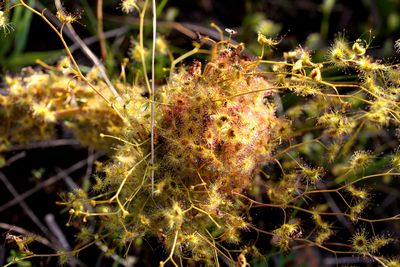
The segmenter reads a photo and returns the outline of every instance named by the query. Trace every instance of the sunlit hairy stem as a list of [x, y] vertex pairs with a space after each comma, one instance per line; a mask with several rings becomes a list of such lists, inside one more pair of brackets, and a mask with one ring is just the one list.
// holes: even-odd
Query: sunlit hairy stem
[[288, 66], [293, 66], [294, 64], [282, 61], [278, 61], [266, 60], [260, 60], [257, 62], [267, 64], [271, 64], [275, 65], [276, 64]]
[[324, 85], [333, 89], [337, 95], [340, 95], [335, 85], [333, 84], [322, 80], [318, 81], [314, 80], [310, 77], [305, 76], [301, 74], [294, 73], [290, 73], [290, 75], [303, 79], [309, 81], [316, 82], [316, 83]]
[[22, 262], [28, 259], [36, 258], [55, 257], [59, 257], [62, 255], [76, 256], [77, 253], [93, 245], [98, 241], [96, 239], [95, 241], [88, 243], [83, 246], [79, 248], [77, 248], [71, 251], [64, 251], [60, 252], [63, 254], [58, 253], [48, 254], [36, 254], [30, 255], [23, 257], [17, 258], [13, 258], [10, 262], [3, 266], [3, 267], [7, 267], [17, 263], [20, 262]]
[[227, 97], [223, 99], [215, 99], [211, 101], [220, 102], [225, 102], [223, 101], [234, 99], [234, 98], [242, 96], [256, 93], [261, 92], [272, 91], [277, 90], [281, 90], [288, 89], [288, 86], [281, 86], [277, 87], [270, 87], [261, 89], [253, 90], [237, 94]]
[[219, 228], [221, 228], [221, 227], [210, 214], [203, 210], [193, 205], [190, 207], [208, 216], [213, 223]]
[[89, 212], [81, 211], [77, 211], [73, 214], [78, 215], [83, 215], [85, 217], [103, 216], [113, 215], [118, 213], [118, 211], [110, 212]]
[[389, 102], [397, 106], [399, 106], [400, 104], [398, 102], [385, 98], [381, 96], [379, 96], [369, 90], [363, 86], [358, 84], [338, 84], [334, 85], [338, 88], [341, 87], [345, 87], [358, 88], [360, 89], [368, 94], [369, 94], [377, 99], [381, 99], [385, 101]]
[[[311, 246], [315, 246], [332, 253], [333, 254], [355, 254], [355, 252], [353, 251], [345, 251], [335, 250], [331, 249], [326, 246], [319, 244], [307, 239], [301, 238], [297, 238], [294, 240], [302, 241], [307, 243]], [[383, 261], [386, 259], [375, 256], [370, 253], [369, 253], [365, 256], [368, 256], [380, 264], [384, 267], [385, 267], [389, 266]], [[253, 228], [257, 231], [263, 232], [262, 230], [255, 228]], [[344, 244], [339, 244], [331, 243], [329, 244], [336, 245], [342, 245]]]
[[336, 193], [341, 190], [343, 190], [352, 185], [364, 180], [378, 177], [383, 176], [399, 176], [400, 174], [400, 173], [394, 173], [387, 172], [383, 173], [375, 174], [372, 175], [364, 176], [348, 183], [340, 187], [333, 189], [320, 189], [316, 190], [306, 191], [299, 195], [293, 198], [293, 201], [302, 197], [306, 195], [316, 194], [323, 193]]
[[[254, 204], [253, 208], [262, 207], [269, 207], [284, 208], [288, 208], [293, 209], [304, 212], [305, 213], [311, 214], [315, 214], [316, 212], [317, 211], [314, 211], [299, 207], [294, 205], [284, 204], [273, 204], [263, 203], [255, 200], [240, 193], [235, 192], [231, 192], [253, 203]], [[371, 223], [375, 222], [394, 221], [400, 221], [400, 214], [397, 214], [397, 215], [385, 218], [377, 219], [369, 219], [360, 217], [358, 220]], [[352, 219], [352, 215], [348, 214], [349, 213], [333, 212], [324, 212], [318, 211], [317, 214], [321, 215], [332, 216], [345, 216]]]
[[360, 182], [360, 181], [372, 178], [383, 176], [400, 176], [400, 173], [394, 173], [384, 172], [386, 173], [382, 173], [370, 175], [362, 177], [350, 182], [345, 185], [342, 186], [337, 189], [340, 190], [345, 188], [356, 183]]
[[139, 144], [135, 143], [135, 144], [128, 141], [122, 138], [106, 134], [100, 133], [100, 137], [103, 138], [109, 138], [117, 140], [129, 145], [138, 147], [139, 146], [140, 146], [148, 142], [151, 139], [147, 139], [140, 143]]
[[145, 60], [144, 45], [144, 19], [146, 11], [147, 6], [148, 4], [148, 0], [146, 0], [140, 13], [139, 14], [139, 19], [140, 21], [139, 26], [140, 24], [139, 31], [139, 44], [141, 53], [140, 53], [142, 65], [144, 80], [145, 78], [146, 87], [148, 91], [149, 94], [151, 94], [151, 87], [150, 82], [147, 75], [147, 68]]
[[133, 200], [143, 187], [144, 185], [145, 184], [147, 171], [146, 170], [143, 176], [141, 184], [137, 187], [135, 191], [133, 192], [132, 193], [127, 199], [126, 203], [123, 205], [128, 204], [129, 206], [129, 203]]
[[[196, 233], [197, 237], [198, 236], [211, 246], [214, 252], [214, 254], [216, 254], [223, 257], [229, 262], [234, 262], [234, 259], [231, 257], [230, 252], [229, 250], [220, 245], [221, 249], [217, 247], [215, 240], [212, 235], [207, 229], [206, 231], [210, 238], [208, 238], [204, 236], [199, 233]], [[225, 253], [221, 250], [222, 248], [225, 252]], [[211, 238], [212, 242], [210, 240]], [[217, 266], [219, 266], [218, 264]]]
[[153, 169], [155, 156], [154, 153], [154, 136], [155, 114], [155, 103], [154, 105], [155, 97], [155, 52], [157, 33], [157, 20], [156, 1], [154, 0], [152, 2], [153, 11], [152, 9], [153, 15], [153, 32], [152, 53], [151, 72], [152, 77], [151, 82], [151, 156], [150, 163], [152, 167], [150, 172], [152, 190], [152, 194], [154, 194], [154, 167]]
[[324, 97], [328, 97], [343, 98], [347, 98], [360, 100], [360, 101], [370, 105], [374, 103], [373, 102], [360, 97], [356, 97], [355, 95], [346, 95], [338, 94], [340, 95], [335, 94], [321, 93], [319, 93], [318, 92], [314, 94], [320, 96]]
[[165, 265], [168, 261], [172, 261], [170, 262], [176, 267], [178, 267], [177, 263], [174, 261], [173, 256], [175, 249], [176, 245], [179, 232], [178, 229], [175, 233], [173, 244], [169, 257], [164, 261], [161, 261], [159, 265], [161, 267], [165, 266]]

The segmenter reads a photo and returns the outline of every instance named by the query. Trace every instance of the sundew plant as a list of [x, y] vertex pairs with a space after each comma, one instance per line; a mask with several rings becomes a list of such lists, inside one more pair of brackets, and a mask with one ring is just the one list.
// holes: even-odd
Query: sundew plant
[[[119, 71], [109, 71], [99, 58], [107, 62], [107, 43], [102, 27], [102, 1], [98, 1], [98, 34], [101, 50], [97, 57], [74, 30], [82, 14], [67, 11], [57, 0], [55, 15], [27, 0], [3, 3], [0, 13], [1, 40], [6, 40], [8, 33], [18, 36], [20, 28], [11, 23], [11, 16], [37, 16], [55, 34], [64, 48], [64, 56], [51, 65], [39, 60], [35, 66], [5, 75], [0, 96], [0, 144], [1, 162], [0, 178], [15, 200], [21, 198], [12, 186], [14, 177], [6, 177], [6, 170], [17, 160], [16, 151], [25, 151], [33, 144], [58, 138], [63, 131], [73, 134], [73, 138], [101, 154], [87, 180], [70, 191], [56, 190], [57, 199], [72, 245], [59, 246], [43, 233], [29, 232], [16, 225], [1, 223], [8, 255], [5, 266], [52, 266], [59, 264], [82, 266], [81, 254], [91, 249], [91, 267], [101, 253], [110, 258], [108, 266], [158, 265], [163, 266], [275, 266], [271, 259], [280, 259], [279, 267], [290, 261], [297, 266], [330, 266], [320, 258], [331, 258], [334, 266], [351, 263], [391, 267], [400, 266], [400, 228], [399, 197], [400, 153], [399, 149], [400, 121], [400, 67], [397, 63], [377, 59], [371, 54], [373, 39], [370, 34], [350, 41], [341, 34], [325, 49], [323, 59], [316, 59], [312, 50], [299, 45], [285, 51], [279, 47], [285, 37], [268, 36], [260, 29], [252, 44], [258, 53], [246, 49], [247, 45], [236, 38], [236, 30], [210, 25], [218, 34], [214, 37], [197, 34], [191, 50], [179, 53], [173, 51], [165, 38], [157, 33], [157, 4], [164, 5], [166, 1], [126, 0], [119, 2], [115, 11], [135, 20], [137, 27], [124, 58], [110, 64]], [[89, 69], [80, 64], [64, 36], [69, 33], [91, 61]], [[40, 178], [47, 171], [36, 169], [31, 173]], [[29, 201], [22, 199], [25, 211], [29, 210]]]

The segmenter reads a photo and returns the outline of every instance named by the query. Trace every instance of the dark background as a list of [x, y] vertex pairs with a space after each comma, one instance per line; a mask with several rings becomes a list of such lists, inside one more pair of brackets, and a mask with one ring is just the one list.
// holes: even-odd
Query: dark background
[[[256, 53], [257, 32], [253, 29], [257, 26], [257, 15], [280, 25], [280, 30], [274, 33], [275, 38], [282, 41], [277, 48], [277, 54], [298, 45], [306, 46], [310, 44], [317, 50], [322, 50], [330, 45], [338, 33], [344, 34], [348, 40], [363, 38], [368, 40], [371, 30], [374, 37], [371, 46], [371, 53], [388, 61], [395, 61], [397, 56], [392, 46], [400, 36], [400, 0], [370, 0], [334, 1], [332, 9], [324, 12], [323, 1], [299, 0], [294, 1], [284, 0], [255, 1], [169, 0], [159, 18], [160, 23], [169, 19], [167, 15], [176, 10], [175, 21], [180, 23], [195, 31], [193, 25], [203, 27], [202, 35], [215, 34], [214, 30], [209, 26], [212, 21], [222, 28], [231, 28], [238, 32], [234, 39], [247, 45], [252, 53]], [[23, 154], [24, 149], [17, 149], [5, 154], [6, 160], [22, 154], [22, 158], [10, 165], [0, 169], [19, 193], [23, 192], [42, 183], [49, 177], [94, 153], [92, 150], [74, 145], [56, 147], [40, 145], [38, 148], [29, 149]], [[0, 47], [10, 41], [9, 49], [2, 52], [0, 58], [1, 73], [18, 73], [22, 67], [34, 64], [30, 59], [23, 60], [32, 52], [43, 52], [42, 59], [50, 63], [55, 63], [46, 53], [50, 50], [62, 50], [61, 42], [57, 37], [40, 18], [34, 15], [29, 24], [30, 28], [25, 47], [16, 55], [12, 53], [18, 32], [14, 32], [7, 36], [0, 36]], [[58, 223], [71, 244], [75, 243], [74, 229], [64, 227], [69, 216], [55, 202], [59, 200], [58, 192], [72, 190], [64, 178], [63, 179], [50, 186], [45, 187], [25, 200], [41, 221], [47, 213], [55, 214]], [[87, 38], [96, 35], [94, 21], [90, 17], [90, 11], [84, 6], [90, 6], [95, 13], [96, 1], [65, 1], [65, 8], [74, 12], [83, 11], [80, 24], [75, 24], [75, 28], [82, 38]], [[129, 37], [137, 34], [135, 23], [135, 13], [129, 17], [134, 20], [128, 32], [121, 37], [113, 37], [109, 39], [111, 58], [107, 64], [110, 75], [116, 74], [119, 66], [115, 63], [125, 56], [129, 45]], [[22, 227], [33, 233], [43, 234], [19, 205], [15, 205], [0, 212], [1, 222]], [[158, 31], [167, 39], [175, 55], [191, 49], [192, 39], [170, 27], [161, 24]], [[120, 14], [118, 1], [105, 1], [104, 16], [104, 27], [106, 31], [127, 25], [126, 20], [128, 16]], [[153, 264], [164, 258], [163, 250], [156, 245], [139, 252], [143, 266]], [[91, 266], [110, 266], [110, 260], [102, 260], [97, 249], [93, 248], [81, 254], [84, 262]], [[14, 247], [6, 241], [7, 230], [0, 229], [0, 265], [4, 264], [10, 250]], [[89, 179], [85, 174], [90, 164], [69, 176], [75, 183], [81, 184]], [[14, 198], [4, 184], [0, 182], [0, 207]], [[37, 266], [55, 266], [57, 262], [53, 260], [37, 260]], [[89, 61], [78, 51], [75, 56], [81, 63], [90, 65]], [[41, 3], [54, 13], [55, 9], [51, 1]], [[45, 170], [39, 179], [31, 171], [41, 169]], [[64, 128], [60, 129], [60, 138], [69, 137]], [[99, 51], [98, 44], [94, 43], [91, 47], [98, 55]], [[309, 39], [311, 34], [317, 37], [315, 42]], [[146, 32], [150, 37], [150, 27], [146, 27]], [[16, 63], [10, 60], [16, 57], [20, 60]], [[35, 249], [46, 251], [43, 247], [39, 246]], [[159, 254], [160, 258], [153, 256]], [[152, 251], [151, 256], [147, 255]]]

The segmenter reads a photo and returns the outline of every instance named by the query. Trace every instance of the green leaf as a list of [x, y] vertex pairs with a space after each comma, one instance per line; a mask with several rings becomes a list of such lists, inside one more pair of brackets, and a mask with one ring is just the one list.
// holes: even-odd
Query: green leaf
[[161, 3], [158, 4], [156, 12], [156, 16], [159, 17], [168, 1], [169, 0], [162, 0]]
[[50, 63], [56, 61], [64, 52], [64, 50], [57, 50], [53, 51], [33, 52], [28, 52], [21, 54], [14, 54], [9, 57], [2, 62], [0, 60], [0, 66], [3, 62], [3, 64], [7, 69], [12, 70], [18, 70], [21, 66], [28, 65], [35, 65], [37, 59]]
[[87, 0], [81, 0], [80, 2], [82, 5], [85, 11], [84, 15], [87, 17], [89, 24], [87, 28], [89, 29], [92, 34], [97, 35], [97, 17], [92, 10], [91, 4], [89, 4]]
[[[15, 28], [15, 30], [19, 34], [15, 35], [13, 55], [20, 54], [26, 47], [29, 34], [32, 17], [33, 13], [30, 11], [24, 8], [16, 8], [13, 15], [12, 20], [12, 22]], [[30, 6], [34, 6], [34, 0], [30, 0], [29, 3]]]

